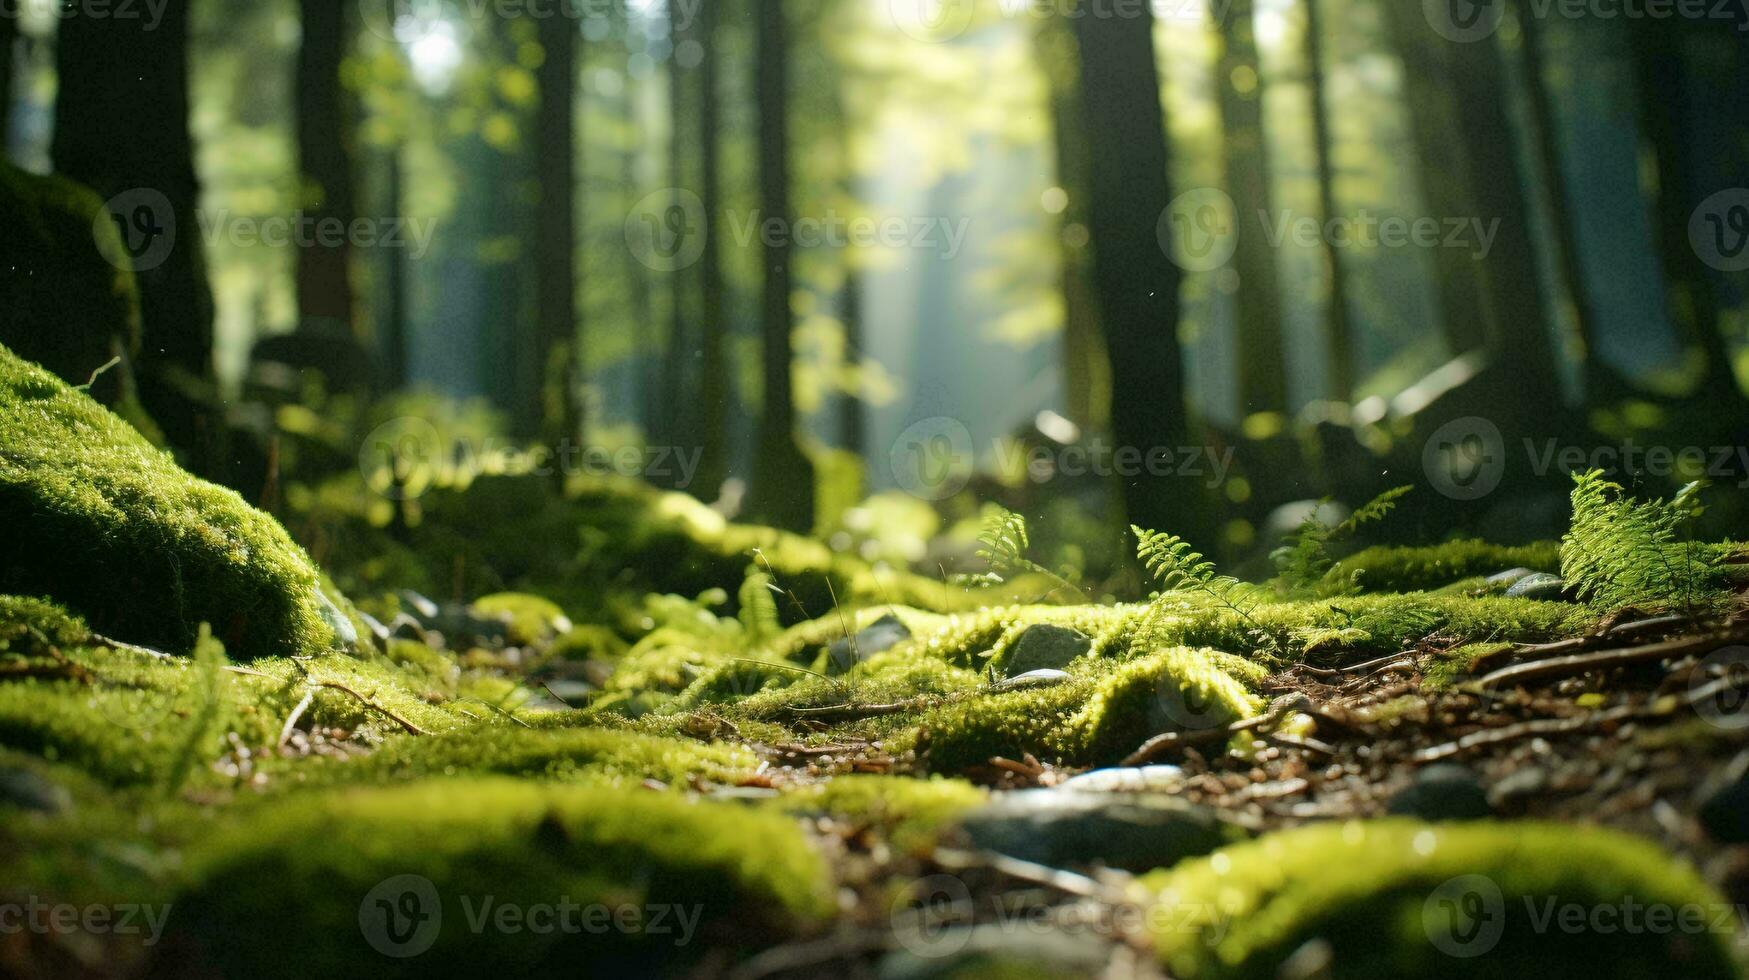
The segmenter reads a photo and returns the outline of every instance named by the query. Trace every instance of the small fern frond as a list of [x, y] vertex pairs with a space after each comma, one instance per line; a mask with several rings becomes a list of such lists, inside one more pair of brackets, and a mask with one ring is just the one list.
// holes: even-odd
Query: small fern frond
[[1380, 522], [1396, 508], [1397, 502], [1413, 490], [1413, 486], [1406, 485], [1387, 490], [1356, 510], [1333, 530], [1333, 536], [1344, 537], [1351, 535], [1367, 524]]
[[1082, 593], [1076, 584], [1028, 558], [1025, 553], [1031, 545], [1025, 518], [998, 505], [990, 505], [979, 538], [978, 555], [988, 566], [986, 571], [976, 574], [964, 574], [954, 577], [957, 583], [967, 586], [989, 586], [1000, 585], [1015, 577], [1028, 574], [1042, 576], [1053, 583], [1050, 595], [1065, 591], [1080, 598]]
[[751, 571], [746, 575], [738, 592], [739, 618], [747, 646], [752, 649], [762, 646], [774, 639], [781, 631], [781, 623], [775, 597], [776, 591], [772, 578], [764, 572]]
[[1605, 478], [1600, 470], [1574, 475], [1572, 524], [1562, 543], [1562, 574], [1581, 598], [1605, 610], [1636, 606], [1679, 607], [1690, 614], [1720, 598], [1716, 572], [1703, 558], [1700, 548], [1681, 538], [1687, 524], [1699, 511], [1699, 495], [1706, 485], [1702, 482], [1688, 484], [1670, 502], [1634, 500], [1621, 485]]

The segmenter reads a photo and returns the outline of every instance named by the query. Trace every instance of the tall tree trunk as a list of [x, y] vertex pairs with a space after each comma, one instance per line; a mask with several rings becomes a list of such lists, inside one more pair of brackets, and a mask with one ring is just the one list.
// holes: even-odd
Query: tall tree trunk
[[[298, 206], [304, 216], [315, 221], [318, 229], [325, 224], [349, 229], [356, 213], [352, 159], [352, 133], [340, 75], [347, 48], [347, 3], [342, 0], [300, 0], [299, 11], [302, 30], [296, 73], [296, 136], [300, 182]], [[300, 330], [337, 330], [353, 336], [356, 326], [354, 295], [350, 274], [350, 231], [334, 236], [319, 234], [298, 245], [296, 275]]]
[[[1305, 0], [1303, 45], [1313, 126], [1320, 216], [1326, 222], [1339, 215], [1330, 105], [1327, 92], [1321, 0]], [[1324, 336], [1329, 366], [1328, 390], [1336, 400], [1352, 401], [1356, 387], [1355, 346], [1347, 296], [1347, 279], [1342, 254], [1328, 236], [1320, 236], [1324, 277], [1327, 289], [1324, 317]]]
[[[864, 323], [863, 272], [847, 257], [847, 262], [851, 262], [846, 269], [841, 300], [841, 315], [846, 360], [860, 367], [864, 342]], [[842, 409], [840, 419], [840, 447], [866, 463], [866, 405], [860, 390], [846, 393], [842, 398]]]
[[798, 444], [792, 382], [793, 350], [791, 301], [793, 252], [788, 232], [793, 228], [788, 167], [788, 34], [783, 0], [757, 0], [756, 6], [756, 87], [759, 112], [758, 139], [759, 192], [762, 221], [779, 221], [785, 234], [762, 241], [764, 280], [761, 312], [763, 401], [748, 505], [752, 515], [779, 526], [807, 530], [813, 523], [814, 484], [812, 463]]
[[9, 146], [12, 87], [15, 49], [19, 35], [17, 15], [0, 16], [0, 157], [4, 157]]
[[[1088, 212], [1090, 239], [1094, 254], [1094, 285], [1107, 343], [1113, 390], [1110, 414], [1115, 443], [1147, 452], [1155, 447], [1185, 447], [1189, 437], [1181, 352], [1178, 339], [1180, 272], [1164, 253], [1157, 238], [1157, 220], [1171, 204], [1165, 122], [1153, 41], [1153, 16], [1145, 3], [1135, 18], [1083, 16], [1077, 19], [1083, 111], [1091, 154]], [[1127, 519], [1145, 527], [1203, 532], [1201, 500], [1192, 481], [1145, 475], [1122, 478], [1121, 487]]]
[[222, 463], [222, 424], [213, 392], [213, 302], [206, 276], [197, 211], [199, 190], [188, 123], [187, 0], [167, 0], [153, 30], [145, 18], [79, 16], [62, 19], [56, 50], [59, 83], [51, 154], [57, 171], [89, 185], [124, 211], [115, 216], [127, 226], [141, 298], [143, 343], [138, 375], [141, 401], [168, 438], [196, 471], [216, 475]]
[[1261, 215], [1273, 215], [1270, 167], [1262, 120], [1262, 82], [1256, 41], [1253, 0], [1215, 0], [1213, 14], [1219, 23], [1221, 50], [1216, 67], [1217, 102], [1222, 121], [1226, 186], [1242, 228], [1236, 239], [1233, 267], [1239, 278], [1236, 308], [1239, 401], [1241, 414], [1286, 411], [1288, 398], [1279, 288], [1275, 250], [1264, 236], [1253, 233], [1249, 223]]
[[1743, 401], [1723, 332], [1719, 282], [1691, 242], [1689, 230], [1692, 213], [1710, 193], [1696, 187], [1701, 161], [1695, 156], [1690, 133], [1684, 132], [1683, 117], [1691, 104], [1685, 92], [1690, 81], [1683, 51], [1683, 25], [1667, 19], [1636, 26], [1633, 44], [1643, 141], [1654, 162], [1653, 184], [1649, 193], [1652, 204], [1652, 225], [1664, 269], [1670, 313], [1682, 339], [1701, 354], [1702, 373], [1699, 394], [1706, 397]]
[[581, 436], [583, 421], [578, 391], [580, 354], [578, 333], [576, 239], [576, 176], [577, 142], [575, 105], [578, 59], [578, 26], [573, 18], [555, 13], [539, 21], [539, 42], [545, 55], [536, 75], [541, 96], [536, 124], [538, 135], [536, 170], [540, 201], [535, 220], [536, 355], [542, 383], [526, 396], [535, 400], [523, 408], [526, 415], [539, 425], [544, 440], [555, 447]]
[[[385, 289], [387, 295], [383, 323], [383, 353], [385, 365], [384, 387], [390, 389], [406, 387], [410, 380], [410, 325], [408, 260], [403, 249], [388, 249], [384, 258], [387, 266]], [[406, 200], [402, 146], [398, 143], [389, 148], [386, 167], [387, 171], [385, 192], [390, 216], [406, 214]]]
[[696, 432], [700, 455], [694, 478], [696, 496], [714, 497], [728, 476], [727, 418], [729, 390], [725, 343], [729, 320], [719, 232], [716, 226], [722, 213], [718, 42], [720, 1], [701, 4], [698, 29], [703, 50], [699, 67], [698, 138], [700, 149], [700, 193], [706, 227], [699, 267], [699, 280], [701, 299], [700, 374]]
[[[678, 397], [686, 388], [690, 352], [694, 274], [688, 266], [682, 266], [666, 272], [670, 307], [667, 339], [663, 349], [660, 382], [662, 391], [659, 442], [679, 447], [692, 427], [693, 406], [690, 399]], [[682, 125], [686, 115], [687, 89], [692, 79], [672, 56], [669, 60], [669, 186], [678, 189], [687, 187], [686, 143], [682, 138]], [[687, 38], [684, 13], [679, 2], [669, 2], [668, 7], [670, 37], [677, 45]], [[684, 207], [677, 202], [670, 205], [676, 214], [684, 214]], [[678, 477], [675, 473], [674, 478], [663, 480], [664, 486], [675, 487]]]

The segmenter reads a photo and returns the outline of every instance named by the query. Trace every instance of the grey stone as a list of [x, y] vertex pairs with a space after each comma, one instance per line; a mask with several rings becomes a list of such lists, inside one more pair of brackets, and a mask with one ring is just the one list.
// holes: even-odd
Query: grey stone
[[828, 646], [827, 675], [836, 676], [849, 672], [855, 665], [889, 649], [913, 635], [901, 620], [891, 614], [887, 614], [849, 638], [841, 637]]
[[1148, 793], [1171, 792], [1183, 783], [1185, 776], [1181, 767], [1170, 765], [1148, 765], [1150, 766], [1110, 768], [1095, 770], [1075, 776], [1059, 785], [1058, 790], [1077, 792], [1106, 793]]
[[35, 772], [24, 768], [0, 767], [0, 807], [15, 807], [20, 809], [52, 814], [64, 813], [72, 808], [71, 796], [65, 788], [54, 783]]
[[1535, 573], [1521, 579], [1507, 589], [1506, 596], [1546, 601], [1575, 601], [1561, 577], [1547, 573]]
[[1025, 629], [1009, 649], [1004, 668], [1004, 675], [1011, 678], [1042, 669], [1062, 669], [1092, 648], [1093, 639], [1074, 629], [1048, 624], [1038, 624]]
[[1506, 591], [1521, 581], [1537, 574], [1533, 569], [1518, 567], [1488, 576], [1484, 584], [1492, 591]]
[[1054, 686], [1071, 681], [1073, 677], [1065, 671], [1045, 668], [1026, 672], [1019, 675], [1002, 679], [991, 686], [992, 691], [998, 693], [1016, 690]]
[[1106, 794], [1050, 789], [1004, 792], [962, 820], [962, 828], [973, 845], [1039, 864], [1061, 867], [1098, 864], [1135, 872], [1169, 867], [1187, 858], [1206, 854], [1236, 839], [1240, 831], [1222, 822], [1212, 810], [1172, 796], [1156, 794]]
[[1389, 813], [1400, 816], [1411, 816], [1430, 821], [1465, 820], [1485, 819], [1494, 815], [1487, 794], [1476, 775], [1466, 767], [1450, 764], [1431, 765], [1417, 773], [1413, 781], [1393, 796], [1386, 807]]

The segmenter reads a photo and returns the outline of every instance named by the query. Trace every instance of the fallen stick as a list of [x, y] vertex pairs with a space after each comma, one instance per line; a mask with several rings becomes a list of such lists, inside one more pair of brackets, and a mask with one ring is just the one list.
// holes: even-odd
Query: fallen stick
[[1690, 637], [1637, 647], [1538, 660], [1503, 668], [1486, 675], [1476, 683], [1484, 690], [1510, 684], [1523, 684], [1567, 677], [1593, 670], [1709, 652], [1728, 645], [1744, 642], [1746, 638], [1742, 633], [1724, 633]]
[[396, 714], [391, 710], [360, 694], [346, 685], [333, 681], [312, 682], [315, 687], [337, 690], [353, 697], [366, 707], [378, 712], [401, 726], [407, 733], [418, 736], [429, 734], [417, 726]]

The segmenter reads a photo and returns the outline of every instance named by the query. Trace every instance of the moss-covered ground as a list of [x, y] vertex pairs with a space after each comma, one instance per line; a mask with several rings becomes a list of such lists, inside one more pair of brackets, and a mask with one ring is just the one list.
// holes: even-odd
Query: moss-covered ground
[[[191, 478], [106, 411], [50, 375], [0, 354], [0, 503], [7, 535], [0, 609], [0, 975], [414, 975], [563, 969], [593, 975], [945, 975], [954, 970], [1199, 977], [1475, 975], [1735, 976], [1742, 859], [1696, 822], [1701, 787], [1749, 738], [1713, 697], [1736, 682], [1715, 651], [1741, 642], [1739, 546], [1691, 547], [1658, 532], [1660, 517], [1587, 512], [1620, 504], [1593, 486], [1569, 542], [1507, 549], [1475, 542], [1354, 552], [1311, 578], [1244, 585], [1191, 574], [1124, 602], [1026, 570], [955, 583], [835, 550], [822, 540], [730, 523], [691, 499], [604, 479], [557, 484], [508, 474], [441, 488], [385, 517], [341, 477], [290, 505], [303, 545], [239, 497]], [[1244, 842], [1134, 878], [1097, 853], [1049, 868], [987, 850], [961, 823], [1001, 801], [1080, 800], [1068, 812], [1104, 812], [1083, 793], [1174, 821], [1190, 806]], [[1492, 817], [1451, 825], [1403, 802], [1435, 766], [1465, 765]], [[1706, 914], [1706, 928], [1605, 928], [1596, 912], [1628, 904]], [[1513, 598], [1485, 578], [1516, 567], [1568, 574], [1575, 597]], [[87, 909], [130, 910], [130, 927], [79, 918]], [[1603, 526], [1628, 559], [1615, 562], [1585, 527]], [[1060, 813], [1021, 833], [1063, 833]], [[1634, 595], [1632, 608], [1577, 597]]]

